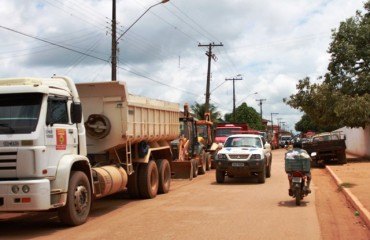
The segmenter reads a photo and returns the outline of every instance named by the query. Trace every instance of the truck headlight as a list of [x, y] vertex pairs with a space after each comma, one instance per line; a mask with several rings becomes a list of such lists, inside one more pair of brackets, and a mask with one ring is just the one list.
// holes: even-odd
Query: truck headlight
[[252, 154], [250, 158], [250, 160], [260, 160], [261, 159], [261, 155], [259, 154]]
[[30, 191], [30, 187], [28, 185], [24, 185], [22, 186], [22, 190], [24, 193], [28, 193]]
[[13, 185], [11, 189], [14, 194], [17, 194], [19, 191], [19, 187], [17, 185]]

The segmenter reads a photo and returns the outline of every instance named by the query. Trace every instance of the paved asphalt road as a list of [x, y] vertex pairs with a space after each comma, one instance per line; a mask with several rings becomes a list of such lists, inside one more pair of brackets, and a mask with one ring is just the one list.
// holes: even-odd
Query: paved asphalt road
[[55, 213], [35, 213], [23, 215], [17, 218], [4, 219], [4, 215], [0, 215], [0, 239], [74, 239], [235, 239], [321, 239], [320, 228], [315, 206], [315, 191], [302, 201], [302, 206], [295, 206], [294, 199], [288, 196], [288, 184], [284, 168], [283, 156], [284, 150], [273, 151], [272, 177], [268, 179], [265, 184], [258, 184], [254, 178], [240, 179], [226, 179], [225, 184], [216, 184], [215, 179], [215, 171], [211, 171], [190, 181], [186, 180], [173, 180], [170, 193], [148, 200], [135, 200], [123, 199], [121, 194], [96, 201], [94, 205], [88, 222], [84, 225], [72, 228], [66, 228], [59, 223]]

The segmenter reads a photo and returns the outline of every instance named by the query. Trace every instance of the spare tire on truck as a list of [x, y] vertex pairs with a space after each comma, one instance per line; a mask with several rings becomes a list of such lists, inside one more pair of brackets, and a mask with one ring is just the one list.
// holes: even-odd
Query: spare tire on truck
[[111, 124], [108, 118], [105, 116], [101, 114], [90, 114], [85, 124], [86, 132], [88, 136], [94, 139], [102, 139], [109, 135], [111, 128]]

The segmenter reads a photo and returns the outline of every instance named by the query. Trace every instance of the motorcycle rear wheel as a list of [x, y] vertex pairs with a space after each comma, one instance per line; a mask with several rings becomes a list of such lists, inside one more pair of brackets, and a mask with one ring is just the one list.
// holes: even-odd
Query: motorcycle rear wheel
[[295, 202], [297, 206], [300, 206], [301, 204], [301, 197], [302, 199], [301, 194], [301, 189], [297, 188], [295, 190]]

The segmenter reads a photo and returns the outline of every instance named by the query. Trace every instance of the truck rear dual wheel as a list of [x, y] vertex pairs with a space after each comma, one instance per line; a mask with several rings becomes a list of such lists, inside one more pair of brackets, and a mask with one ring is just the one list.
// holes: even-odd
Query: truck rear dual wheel
[[68, 189], [67, 196], [67, 201], [65, 206], [58, 209], [58, 214], [61, 221], [66, 224], [72, 226], [76, 226], [85, 223], [88, 217], [90, 210], [91, 206], [92, 194], [90, 184], [86, 174], [80, 171], [72, 171], [70, 176]]
[[154, 161], [150, 160], [147, 164], [141, 164], [139, 168], [139, 177], [138, 181], [139, 185], [139, 192], [141, 197], [146, 199], [150, 199], [156, 197], [158, 191], [159, 183], [159, 177], [157, 165]]
[[166, 159], [161, 159], [157, 161], [159, 176], [159, 180], [158, 193], [164, 194], [162, 193], [168, 193], [170, 189], [171, 175], [171, 170], [169, 161]]

